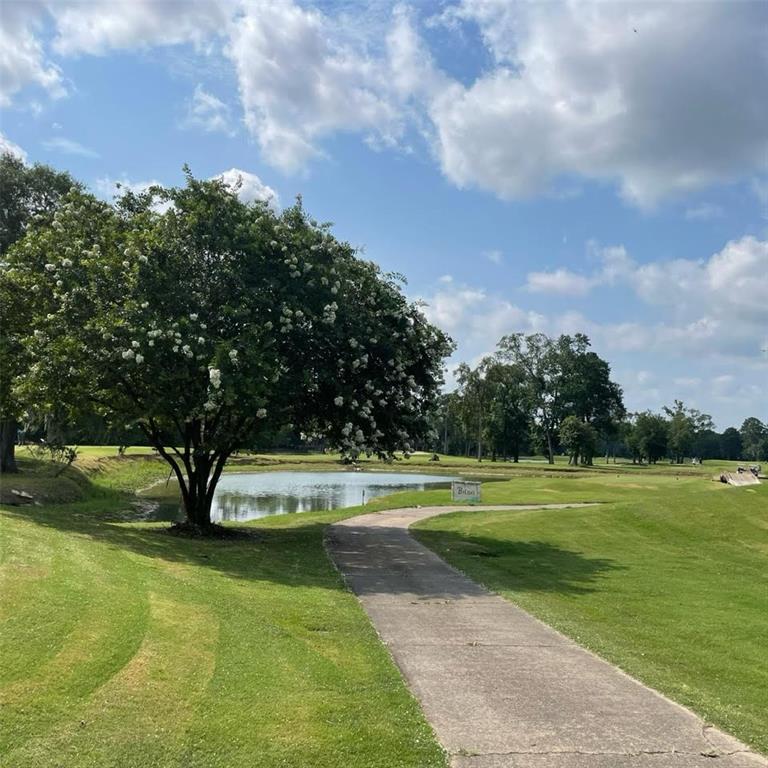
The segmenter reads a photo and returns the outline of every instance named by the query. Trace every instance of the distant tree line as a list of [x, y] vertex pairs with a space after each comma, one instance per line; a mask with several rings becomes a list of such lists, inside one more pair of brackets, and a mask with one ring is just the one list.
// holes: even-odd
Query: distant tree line
[[609, 364], [590, 349], [590, 341], [583, 333], [552, 338], [540, 333], [531, 335], [513, 334], [502, 338], [495, 353], [482, 359], [475, 367], [463, 362], [456, 370], [457, 390], [443, 395], [434, 417], [435, 440], [432, 447], [446, 454], [472, 456], [481, 459], [518, 461], [521, 455], [543, 455], [553, 464], [555, 455], [567, 455], [571, 464], [591, 465], [597, 455], [605, 456], [606, 462], [619, 456], [638, 462], [655, 463], [663, 459], [682, 464], [686, 459], [768, 460], [768, 426], [753, 416], [745, 420], [740, 429], [730, 427], [721, 433], [716, 432], [711, 417], [677, 400], [660, 412], [627, 413], [620, 386], [611, 380]]

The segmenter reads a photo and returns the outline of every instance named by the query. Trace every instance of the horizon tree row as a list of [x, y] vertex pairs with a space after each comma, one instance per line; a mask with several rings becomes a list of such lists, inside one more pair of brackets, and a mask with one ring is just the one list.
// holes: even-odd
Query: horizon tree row
[[435, 415], [436, 447], [448, 454], [517, 461], [524, 454], [544, 455], [551, 464], [555, 455], [568, 455], [570, 464], [592, 464], [596, 455], [603, 454], [607, 460], [620, 456], [638, 462], [655, 463], [664, 458], [681, 465], [686, 459], [722, 459], [759, 461], [768, 459], [768, 427], [755, 417], [746, 418], [740, 429], [731, 426], [721, 434], [715, 432], [712, 417], [677, 400], [657, 414], [650, 411], [629, 414], [624, 407], [621, 387], [610, 379], [610, 365], [589, 349], [589, 339], [581, 334], [552, 338], [540, 333], [530, 335], [514, 334], [501, 338], [496, 353], [482, 359], [475, 368], [462, 362], [456, 370], [457, 390], [442, 396]]

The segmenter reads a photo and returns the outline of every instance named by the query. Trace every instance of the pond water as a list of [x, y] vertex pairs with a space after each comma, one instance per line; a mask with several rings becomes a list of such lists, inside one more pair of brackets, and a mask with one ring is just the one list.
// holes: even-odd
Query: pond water
[[[358, 505], [380, 496], [404, 490], [423, 490], [429, 488], [447, 488], [456, 477], [430, 474], [387, 472], [356, 472], [352, 471], [324, 472], [307, 472], [281, 471], [280, 472], [228, 473], [222, 476], [215, 493], [211, 514], [213, 521], [243, 521], [276, 514], [330, 510]], [[177, 517], [175, 505], [162, 504], [154, 517], [161, 519], [173, 519]]]

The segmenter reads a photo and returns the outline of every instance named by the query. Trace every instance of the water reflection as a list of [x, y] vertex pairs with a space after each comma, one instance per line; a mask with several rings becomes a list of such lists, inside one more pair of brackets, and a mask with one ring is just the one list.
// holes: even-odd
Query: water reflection
[[402, 490], [423, 490], [427, 488], [446, 487], [453, 478], [439, 475], [378, 472], [288, 472], [234, 473], [223, 476], [215, 494], [211, 517], [218, 521], [242, 521], [270, 515], [336, 509], [358, 505], [377, 497]]

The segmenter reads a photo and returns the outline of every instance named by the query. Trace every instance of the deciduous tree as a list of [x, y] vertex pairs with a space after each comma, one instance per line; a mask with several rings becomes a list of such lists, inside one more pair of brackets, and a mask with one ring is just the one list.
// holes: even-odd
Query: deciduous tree
[[2, 280], [2, 273], [6, 268], [6, 254], [11, 245], [20, 239], [32, 224], [40, 226], [50, 221], [61, 198], [70, 190], [79, 186], [70, 175], [41, 164], [29, 166], [10, 153], [3, 153], [0, 157], [0, 473], [16, 472], [15, 444], [21, 405], [13, 395], [13, 385], [18, 375], [27, 365], [19, 338], [29, 330], [29, 318], [23, 311], [24, 298], [8, 282]]
[[[351, 457], [363, 452], [388, 457], [396, 450], [408, 451], [428, 427], [426, 416], [441, 383], [442, 360], [450, 350], [449, 340], [404, 297], [397, 280], [357, 257], [352, 247], [334, 238], [328, 225], [313, 223], [299, 203], [278, 214], [263, 203], [245, 204], [220, 181], [198, 181], [188, 174], [186, 186], [124, 195], [114, 207], [78, 191], [70, 193], [47, 227], [36, 228], [10, 249], [5, 277], [21, 295], [33, 297], [26, 309], [34, 318], [34, 331], [21, 340], [32, 362], [19, 391], [45, 408], [63, 407], [72, 418], [84, 409], [99, 411], [110, 423], [137, 425], [176, 474], [189, 524], [204, 529], [210, 527], [212, 495], [230, 453], [288, 425], [311, 435], [321, 435]], [[159, 201], [167, 205], [163, 214], [152, 204]]]

